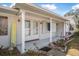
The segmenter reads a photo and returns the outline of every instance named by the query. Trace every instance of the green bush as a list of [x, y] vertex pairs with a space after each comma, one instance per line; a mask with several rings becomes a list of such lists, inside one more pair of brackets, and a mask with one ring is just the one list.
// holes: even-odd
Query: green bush
[[79, 31], [78, 31], [74, 33], [74, 36], [79, 36]]
[[78, 30], [79, 28], [79, 24], [75, 26], [77, 27]]

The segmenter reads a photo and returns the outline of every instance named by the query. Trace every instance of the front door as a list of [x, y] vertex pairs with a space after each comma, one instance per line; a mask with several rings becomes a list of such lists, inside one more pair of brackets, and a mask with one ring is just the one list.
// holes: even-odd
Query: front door
[[16, 45], [16, 21], [14, 19], [11, 26], [11, 47], [15, 47]]
[[40, 38], [39, 37], [39, 31], [38, 33], [39, 30], [38, 25], [39, 27], [38, 21], [32, 21], [32, 26], [31, 24], [32, 28], [32, 36], [31, 36], [33, 40], [36, 39]]

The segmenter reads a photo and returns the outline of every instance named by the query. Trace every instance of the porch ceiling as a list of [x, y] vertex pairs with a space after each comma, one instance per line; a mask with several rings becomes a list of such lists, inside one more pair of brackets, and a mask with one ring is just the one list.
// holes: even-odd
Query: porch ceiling
[[18, 8], [30, 11], [43, 15], [53, 19], [58, 21], [59, 20], [64, 22], [65, 21], [67, 20], [65, 18], [55, 14], [56, 13], [52, 13], [45, 9], [41, 8], [38, 7], [32, 4], [20, 3], [16, 3], [15, 6], [15, 8]]

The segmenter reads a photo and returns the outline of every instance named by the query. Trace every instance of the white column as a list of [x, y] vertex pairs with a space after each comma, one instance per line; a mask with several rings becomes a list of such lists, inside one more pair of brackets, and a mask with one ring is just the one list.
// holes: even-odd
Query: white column
[[25, 11], [23, 9], [21, 13], [23, 14], [21, 14], [22, 20], [21, 18], [22, 24], [21, 22], [22, 26], [22, 49], [21, 53], [24, 53], [25, 51]]
[[39, 39], [41, 39], [40, 34], [40, 20], [38, 23], [38, 31]]
[[52, 26], [53, 28], [52, 19], [50, 19], [50, 44], [52, 41], [52, 37], [53, 35], [52, 36], [53, 32], [52, 34], [53, 30]]
[[32, 41], [33, 33], [33, 21], [31, 19], [30, 24], [30, 29], [31, 31], [30, 36], [31, 34], [30, 38]]
[[64, 22], [64, 37], [66, 34], [66, 22]]

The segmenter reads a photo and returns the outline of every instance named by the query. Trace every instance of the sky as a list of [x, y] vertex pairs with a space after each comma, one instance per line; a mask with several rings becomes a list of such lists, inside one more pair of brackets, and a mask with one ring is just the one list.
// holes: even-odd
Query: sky
[[[79, 8], [79, 4], [77, 3], [32, 3], [39, 7], [44, 8], [50, 11], [62, 16], [66, 13], [70, 11], [71, 9], [75, 9]], [[1, 6], [6, 6], [7, 7], [11, 5], [13, 3], [0, 3]]]
[[[42, 4], [38, 3], [36, 4], [34, 5], [36, 5], [44, 8], [56, 13], [62, 16], [63, 15], [68, 12], [72, 9], [73, 9], [77, 6], [76, 5], [79, 5], [79, 4], [75, 3], [40, 3]], [[75, 6], [75, 7], [74, 8], [74, 6]], [[79, 6], [78, 6], [78, 7], [79, 7]]]
[[25, 2], [30, 3], [54, 3], [52, 2], [57, 3], [62, 3], [60, 2], [65, 3], [63, 2], [68, 3], [78, 3], [79, 1], [79, 0], [0, 0], [0, 2], [6, 2], [4, 3], [9, 2], [7, 3], [14, 2], [25, 3]]

